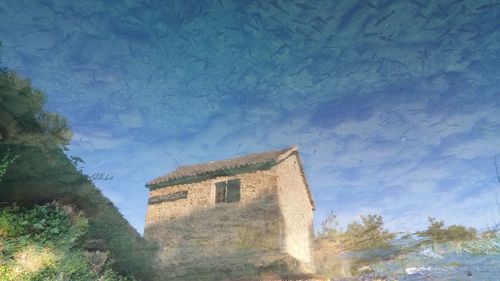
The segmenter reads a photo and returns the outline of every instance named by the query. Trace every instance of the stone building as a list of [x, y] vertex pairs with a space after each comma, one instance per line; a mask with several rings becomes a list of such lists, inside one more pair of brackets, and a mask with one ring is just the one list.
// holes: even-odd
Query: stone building
[[293, 146], [286, 149], [253, 154], [233, 159], [217, 161], [196, 165], [179, 167], [174, 171], [151, 181], [146, 186], [150, 189], [144, 234], [146, 239], [156, 241], [159, 246], [156, 262], [162, 279], [169, 280], [226, 280], [276, 278], [301, 278], [313, 272], [313, 264], [311, 252], [311, 242], [313, 234], [313, 217], [314, 203], [304, 173], [297, 148]]

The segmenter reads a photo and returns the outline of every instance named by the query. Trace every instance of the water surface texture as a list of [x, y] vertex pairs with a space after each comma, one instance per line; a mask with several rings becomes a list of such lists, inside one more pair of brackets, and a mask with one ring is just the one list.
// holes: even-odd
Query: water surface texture
[[315, 215], [317, 225], [331, 209], [338, 214], [341, 223], [349, 222], [360, 214], [380, 213], [391, 230], [416, 230], [425, 228], [429, 216], [482, 229], [500, 220], [500, 215], [495, 207], [500, 187], [495, 174], [495, 156], [500, 157], [500, 2], [492, 0], [481, 1], [451, 0], [263, 1], [201, 1], [128, 1], [2, 0], [0, 4], [0, 37], [3, 64], [30, 81], [48, 96], [47, 109], [67, 116], [74, 135], [68, 154], [83, 157], [87, 174], [101, 172], [113, 176], [112, 180], [95, 182], [139, 231], [143, 229], [147, 198], [145, 183], [182, 165], [227, 158], [297, 144], [317, 208]]

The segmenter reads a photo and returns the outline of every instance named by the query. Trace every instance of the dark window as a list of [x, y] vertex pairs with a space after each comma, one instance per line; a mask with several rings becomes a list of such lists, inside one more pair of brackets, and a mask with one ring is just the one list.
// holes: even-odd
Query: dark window
[[235, 179], [233, 180], [228, 180], [227, 183], [227, 191], [226, 202], [238, 202], [240, 199], [240, 181], [239, 179]]
[[226, 182], [220, 182], [216, 183], [216, 197], [215, 202], [218, 203], [225, 202], [226, 192]]
[[216, 194], [215, 203], [219, 203], [226, 202], [226, 203], [237, 202], [240, 200], [240, 180], [238, 179], [227, 180], [229, 181], [217, 182], [216, 185]]

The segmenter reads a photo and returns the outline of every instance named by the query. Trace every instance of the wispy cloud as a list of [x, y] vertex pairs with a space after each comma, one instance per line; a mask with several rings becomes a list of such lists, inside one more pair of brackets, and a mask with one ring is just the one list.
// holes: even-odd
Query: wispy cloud
[[[47, 108], [66, 115], [75, 134], [70, 153], [85, 158], [88, 171], [104, 172], [114, 176], [113, 181], [102, 183], [102, 187], [138, 229], [142, 230], [147, 194], [143, 183], [180, 166], [298, 144], [317, 205], [316, 225], [331, 208], [346, 222], [365, 212], [382, 213], [392, 228], [416, 229], [426, 223], [426, 216], [441, 217], [447, 221], [483, 226], [483, 215], [492, 209], [496, 185], [492, 160], [500, 151], [499, 56], [495, 13], [476, 14], [475, 10], [488, 0], [464, 4], [471, 16], [454, 18], [445, 24], [438, 16], [417, 17], [405, 1], [392, 1], [379, 9], [386, 14], [394, 10], [399, 11], [379, 25], [373, 23], [373, 14], [366, 9], [353, 9], [350, 1], [322, 1], [312, 10], [300, 10], [295, 2], [282, 3], [285, 13], [267, 2], [207, 2], [194, 8], [188, 1], [179, 1], [177, 9], [170, 9], [161, 1], [151, 1], [155, 9], [141, 14], [141, 1], [105, 4], [86, 1], [53, 1], [37, 2], [20, 0], [0, 3], [0, 33], [3, 43], [2, 58], [7, 66], [30, 78], [34, 84], [48, 95]], [[436, 1], [427, 6], [428, 11], [441, 9]], [[131, 18], [138, 19], [132, 26], [127, 20]]]

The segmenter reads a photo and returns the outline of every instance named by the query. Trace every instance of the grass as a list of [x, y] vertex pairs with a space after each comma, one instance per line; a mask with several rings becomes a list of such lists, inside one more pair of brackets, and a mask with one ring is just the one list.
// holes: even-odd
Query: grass
[[80, 213], [70, 217], [62, 208], [55, 204], [47, 205], [36, 205], [31, 208], [11, 207], [5, 207], [0, 210], [0, 281], [9, 281], [28, 280], [32, 281], [43, 280], [63, 280], [86, 281], [90, 280], [117, 281], [131, 280], [115, 273], [110, 267], [112, 261], [108, 259], [97, 268], [89, 257], [91, 253], [87, 252], [81, 247], [82, 239], [88, 230], [88, 220]]
[[491, 255], [500, 254], [500, 236], [481, 238], [469, 241], [454, 241], [448, 242], [443, 244], [442, 247], [448, 251], [446, 252], [456, 253], [460, 254], [461, 253], [466, 253], [476, 255]]
[[[84, 174], [78, 166], [83, 161], [79, 158], [67, 156], [67, 146], [71, 138], [71, 132], [64, 117], [44, 110], [45, 95], [31, 86], [29, 80], [18, 77], [14, 72], [5, 69], [0, 72], [0, 99], [2, 103], [0, 107], [0, 178], [1, 182], [0, 195], [0, 205], [34, 206], [56, 200], [67, 205], [73, 205], [85, 212], [88, 226], [82, 239], [86, 241], [96, 241], [97, 249], [103, 252], [109, 252], [109, 257], [115, 261], [112, 265], [113, 270], [123, 275], [132, 276], [138, 279], [151, 280], [154, 274], [151, 259], [154, 255], [154, 247], [145, 241], [120, 213], [110, 200], [104, 196], [92, 182], [92, 178]], [[52, 229], [54, 232], [63, 230]]]

